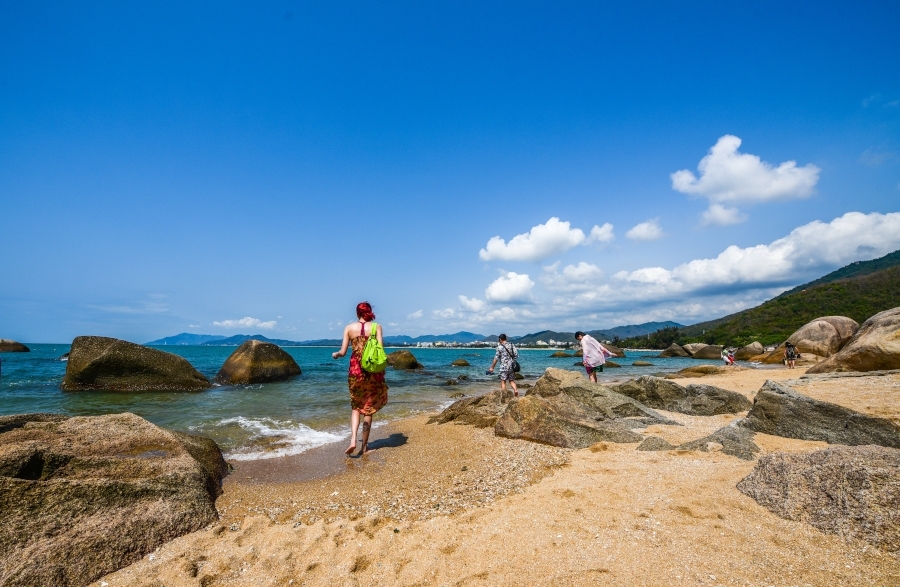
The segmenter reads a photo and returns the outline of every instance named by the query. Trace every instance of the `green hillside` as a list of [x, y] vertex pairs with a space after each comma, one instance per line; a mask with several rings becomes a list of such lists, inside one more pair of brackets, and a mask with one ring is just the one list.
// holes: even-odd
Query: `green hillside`
[[680, 328], [667, 328], [650, 335], [622, 341], [621, 345], [627, 348], [664, 348], [674, 341], [683, 344], [694, 342], [742, 346], [756, 340], [766, 345], [782, 342], [801, 326], [818, 317], [830, 315], [847, 316], [861, 323], [876, 313], [900, 306], [900, 250], [878, 259], [853, 263], [811, 282], [785, 292], [759, 306], [718, 319]]

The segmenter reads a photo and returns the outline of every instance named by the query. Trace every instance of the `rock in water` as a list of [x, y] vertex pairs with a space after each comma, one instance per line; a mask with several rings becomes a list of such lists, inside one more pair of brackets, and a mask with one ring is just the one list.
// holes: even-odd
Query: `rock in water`
[[805, 440], [824, 441], [830, 444], [841, 444], [853, 446], [872, 444], [900, 449], [900, 428], [889, 420], [866, 415], [847, 408], [801, 395], [789, 387], [767, 380], [757, 394], [750, 413], [737, 424], [749, 430], [789, 438]]
[[749, 360], [764, 353], [765, 349], [762, 344], [757, 341], [749, 344], [736, 350], [734, 354], [736, 360]]
[[625, 358], [625, 352], [621, 348], [611, 345], [612, 344], [601, 343], [606, 349], [616, 357], [621, 358]]
[[0, 339], [0, 352], [30, 352], [30, 348], [25, 345], [16, 341], [8, 339]]
[[495, 425], [500, 415], [506, 408], [513, 395], [511, 391], [496, 390], [481, 396], [461, 399], [453, 404], [437, 415], [430, 418], [428, 423], [443, 424], [449, 422], [453, 422], [472, 425], [480, 428], [491, 427]]
[[637, 360], [632, 363], [632, 366], [640, 367], [644, 367], [655, 366], [651, 363], [646, 361], [639, 360]]
[[710, 360], [721, 359], [721, 354], [724, 347], [719, 345], [706, 345], [698, 349], [691, 355], [695, 359], [699, 359]]
[[511, 401], [496, 423], [494, 430], [496, 435], [511, 438], [519, 438], [569, 448], [584, 448], [600, 441], [607, 441], [625, 443], [642, 441], [642, 436], [632, 430], [652, 424], [672, 424], [669, 420], [634, 400], [588, 380], [581, 373], [559, 369], [549, 368], [524, 398]]
[[458, 366], [465, 367], [470, 366], [470, 363], [465, 359], [460, 358], [455, 360], [450, 364], [453, 366]]
[[686, 350], [676, 343], [672, 343], [668, 348], [662, 351], [659, 355], [660, 358], [675, 357], [689, 357], [691, 356]]
[[807, 373], [817, 373], [851, 371], [866, 371], [900, 369], [900, 308], [895, 308], [877, 314], [866, 320], [852, 338], [834, 355], [810, 368]]
[[826, 533], [864, 540], [888, 551], [897, 552], [900, 548], [900, 451], [876, 446], [828, 448], [810, 453], [776, 453], [763, 456], [749, 475], [737, 484], [738, 489], [778, 516], [786, 519], [805, 522]]
[[72, 344], [61, 388], [66, 391], [76, 391], [96, 389], [119, 391], [140, 391], [151, 390], [174, 391], [199, 391], [211, 387], [211, 383], [185, 359], [173, 354], [112, 338], [89, 336], [75, 337]]
[[402, 370], [416, 369], [422, 367], [415, 357], [409, 350], [399, 350], [389, 353], [387, 356], [387, 362], [393, 369]]
[[609, 387], [614, 391], [629, 397], [651, 408], [699, 416], [709, 416], [721, 414], [742, 412], [751, 409], [752, 403], [746, 397], [738, 393], [708, 385], [691, 385], [684, 387], [672, 381], [652, 376], [642, 376], [637, 379]]
[[216, 383], [233, 385], [242, 384], [263, 383], [287, 380], [301, 374], [301, 370], [294, 359], [276, 344], [254, 340], [248, 340], [239, 346], [227, 359], [215, 378]]
[[564, 351], [556, 351], [549, 356], [552, 358], [570, 358], [574, 356], [569, 354]]
[[89, 417], [69, 417], [47, 414], [34, 414], [0, 417], [0, 584], [12, 586], [81, 586], [135, 562], [167, 541], [202, 528], [217, 519], [215, 504], [227, 467], [216, 444], [210, 439], [164, 430], [135, 415], [126, 413]]
[[574, 356], [577, 357], [583, 357], [583, 349], [580, 349], [579, 347], [579, 349], [575, 351]]

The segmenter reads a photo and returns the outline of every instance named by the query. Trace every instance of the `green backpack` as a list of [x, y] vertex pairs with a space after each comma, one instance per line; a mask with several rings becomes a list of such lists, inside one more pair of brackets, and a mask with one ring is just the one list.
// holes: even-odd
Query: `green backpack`
[[[384, 349], [377, 339], [377, 323], [371, 322], [371, 330], [361, 358], [361, 366], [363, 370], [373, 373], [378, 373], [384, 371], [387, 366], [387, 358]], [[361, 334], [364, 335], [365, 331], [365, 322], [361, 327]]]

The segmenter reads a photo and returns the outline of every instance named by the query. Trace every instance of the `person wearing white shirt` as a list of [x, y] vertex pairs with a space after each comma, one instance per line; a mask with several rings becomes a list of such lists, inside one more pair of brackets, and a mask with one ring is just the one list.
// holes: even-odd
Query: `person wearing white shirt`
[[575, 333], [575, 338], [581, 343], [583, 354], [583, 364], [589, 377], [592, 382], [597, 382], [597, 371], [602, 371], [607, 357], [614, 356], [601, 343], [586, 333], [580, 331]]

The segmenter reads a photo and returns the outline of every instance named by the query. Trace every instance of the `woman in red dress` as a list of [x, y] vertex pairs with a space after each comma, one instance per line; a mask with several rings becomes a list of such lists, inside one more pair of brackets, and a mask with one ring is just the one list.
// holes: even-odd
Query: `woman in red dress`
[[351, 402], [351, 442], [345, 452], [348, 456], [356, 449], [358, 428], [361, 414], [363, 418], [362, 444], [359, 454], [369, 453], [368, 441], [372, 423], [372, 416], [386, 404], [388, 399], [384, 372], [372, 373], [363, 370], [361, 366], [361, 357], [369, 337], [375, 335], [379, 343], [383, 345], [382, 326], [377, 324], [374, 334], [370, 324], [375, 318], [371, 305], [367, 302], [361, 302], [356, 309], [358, 320], [346, 326], [343, 333], [342, 348], [331, 355], [336, 360], [346, 355], [349, 345], [352, 351], [348, 376], [348, 384]]

